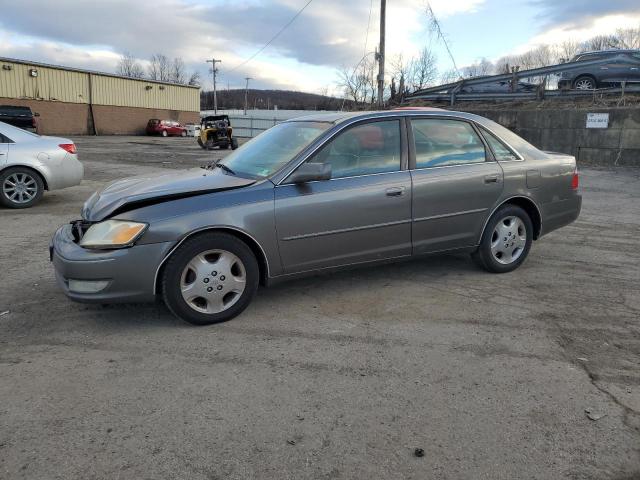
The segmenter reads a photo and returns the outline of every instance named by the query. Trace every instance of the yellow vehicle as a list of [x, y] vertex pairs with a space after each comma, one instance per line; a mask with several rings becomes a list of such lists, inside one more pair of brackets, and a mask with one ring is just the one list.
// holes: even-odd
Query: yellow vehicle
[[207, 116], [202, 118], [200, 134], [197, 140], [202, 149], [210, 150], [215, 147], [224, 148], [231, 148], [235, 150], [238, 146], [237, 138], [233, 137], [233, 132], [228, 115], [218, 115], [214, 116]]

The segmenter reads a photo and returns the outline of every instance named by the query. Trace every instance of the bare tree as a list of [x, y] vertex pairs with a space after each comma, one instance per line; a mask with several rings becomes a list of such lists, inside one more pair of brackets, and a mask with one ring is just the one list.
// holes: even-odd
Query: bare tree
[[394, 85], [397, 78], [397, 92], [396, 97], [401, 102], [404, 98], [405, 95], [409, 93], [409, 84], [412, 71], [412, 60], [407, 61], [402, 54], [398, 54], [391, 60], [391, 73], [394, 80]]
[[344, 90], [344, 94], [346, 98], [352, 100], [357, 104], [364, 104], [367, 98], [367, 86], [366, 71], [361, 64], [362, 62], [353, 69], [348, 67], [342, 67], [338, 72], [338, 86]]
[[168, 57], [162, 54], [154, 54], [151, 58], [150, 63], [148, 69], [148, 76], [151, 80], [164, 81], [169, 81], [171, 72], [171, 63]]
[[144, 71], [142, 67], [136, 58], [132, 56], [129, 52], [125, 52], [121, 57], [118, 62], [116, 69], [116, 74], [124, 76], [134, 78], [144, 78]]
[[193, 86], [199, 86], [200, 84], [200, 76], [199, 72], [195, 71], [194, 71], [189, 78], [187, 84]]
[[436, 79], [437, 75], [437, 61], [436, 57], [428, 47], [424, 47], [419, 54], [411, 63], [411, 69], [410, 76], [413, 90], [419, 90], [426, 87]]
[[462, 72], [464, 77], [476, 77], [490, 75], [493, 71], [493, 65], [487, 58], [483, 58], [471, 65], [462, 68]]
[[441, 75], [439, 80], [441, 84], [446, 84], [455, 82], [461, 79], [460, 75], [456, 69], [452, 68], [444, 71]]
[[619, 39], [614, 35], [598, 35], [591, 38], [583, 43], [583, 47], [585, 50], [594, 51], [600, 50], [620, 48]]
[[169, 81], [176, 83], [182, 84], [186, 83], [185, 78], [186, 73], [185, 72], [185, 66], [184, 61], [179, 57], [175, 57], [171, 63], [169, 75]]
[[615, 36], [618, 40], [618, 44], [620, 48], [631, 49], [640, 49], [640, 26], [636, 28], [632, 28], [620, 29], [616, 30]]

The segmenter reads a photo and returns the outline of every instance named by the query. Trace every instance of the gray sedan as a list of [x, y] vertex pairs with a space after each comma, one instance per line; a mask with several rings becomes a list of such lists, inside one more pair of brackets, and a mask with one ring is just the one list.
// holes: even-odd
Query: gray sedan
[[41, 199], [45, 190], [55, 190], [77, 185], [82, 181], [84, 171], [83, 166], [78, 159], [75, 144], [70, 139], [38, 135], [4, 123], [0, 121], [0, 205], [12, 208], [24, 208], [31, 207]]
[[231, 319], [246, 309], [259, 286], [316, 272], [449, 251], [468, 252], [482, 268], [495, 273], [511, 272], [524, 262], [534, 240], [577, 219], [582, 205], [574, 156], [542, 152], [498, 124], [476, 115], [432, 109], [400, 110], [382, 112], [318, 114], [285, 122], [263, 133], [222, 160], [202, 168], [117, 181], [92, 195], [83, 207], [82, 218], [57, 230], [49, 247], [59, 285], [71, 299], [86, 302], [146, 301], [161, 296], [172, 313], [194, 324], [208, 324]]

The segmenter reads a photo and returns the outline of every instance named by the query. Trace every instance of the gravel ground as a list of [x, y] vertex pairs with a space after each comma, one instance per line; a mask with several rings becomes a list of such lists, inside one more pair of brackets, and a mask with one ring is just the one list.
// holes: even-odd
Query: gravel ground
[[[70, 303], [56, 286], [47, 251], [48, 240], [58, 225], [78, 217], [82, 202], [105, 181], [143, 172], [197, 165], [226, 152], [202, 152], [193, 139], [125, 137], [76, 138], [87, 179], [78, 187], [47, 194], [41, 204], [27, 211], [0, 210], [1, 273], [0, 324], [0, 479], [322, 479], [640, 479], [640, 170], [582, 170], [583, 212], [578, 221], [535, 242], [527, 262], [516, 272], [493, 276], [477, 269], [466, 256], [431, 257], [393, 265], [309, 278], [260, 290], [254, 303], [237, 320], [199, 329], [175, 319], [161, 304], [102, 307]], [[416, 448], [425, 449], [423, 458], [413, 455]]]

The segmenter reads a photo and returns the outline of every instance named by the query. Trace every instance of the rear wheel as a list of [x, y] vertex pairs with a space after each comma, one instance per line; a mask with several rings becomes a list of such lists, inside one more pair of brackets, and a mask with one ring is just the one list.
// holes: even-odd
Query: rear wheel
[[497, 273], [506, 273], [514, 270], [522, 264], [528, 255], [533, 239], [533, 224], [527, 213], [521, 208], [514, 205], [505, 205], [497, 210], [487, 224], [478, 250], [473, 254], [473, 258], [481, 267], [490, 272]]
[[165, 303], [176, 316], [190, 323], [200, 325], [212, 324], [229, 320], [240, 314], [249, 304], [257, 291], [259, 279], [259, 269], [257, 261], [252, 251], [244, 242], [233, 236], [223, 233], [202, 234], [187, 241], [176, 250], [168, 260], [163, 273], [162, 288]]
[[587, 76], [583, 76], [577, 78], [574, 82], [574, 89], [579, 90], [593, 90], [596, 88], [596, 84], [595, 80], [591, 77]]
[[44, 188], [44, 183], [40, 175], [30, 169], [19, 167], [13, 167], [0, 172], [0, 203], [6, 207], [15, 208], [27, 208], [32, 206], [40, 200], [43, 194]]
[[232, 137], [231, 142], [231, 148], [234, 150], [238, 148], [238, 141], [236, 137]]
[[163, 137], [167, 137], [168, 135], [167, 131], [166, 130], [162, 130], [161, 136], [162, 135]]

